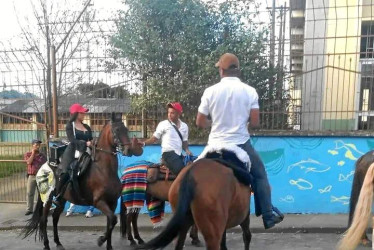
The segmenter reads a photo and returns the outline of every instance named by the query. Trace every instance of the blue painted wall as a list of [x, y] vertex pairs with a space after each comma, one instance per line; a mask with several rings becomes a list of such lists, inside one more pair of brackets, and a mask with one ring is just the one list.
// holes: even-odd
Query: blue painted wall
[[[273, 204], [286, 213], [347, 213], [352, 182], [355, 161], [362, 155], [374, 147], [374, 138], [360, 137], [256, 137], [252, 139], [253, 145], [264, 161], [272, 189], [272, 196]], [[160, 146], [146, 146], [142, 157], [119, 157], [120, 162], [119, 171], [127, 165], [139, 160], [146, 160], [154, 162], [158, 162], [161, 156], [160, 150]], [[190, 146], [192, 152], [197, 155], [203, 150], [203, 146]], [[253, 210], [253, 198], [252, 200], [252, 212]]]

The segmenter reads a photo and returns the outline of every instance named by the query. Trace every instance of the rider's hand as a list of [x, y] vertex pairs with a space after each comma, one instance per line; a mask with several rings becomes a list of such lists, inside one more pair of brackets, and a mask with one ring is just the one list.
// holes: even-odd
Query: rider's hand
[[193, 156], [192, 152], [189, 150], [187, 150], [186, 153], [187, 155], [192, 156]]
[[92, 143], [91, 141], [87, 141], [86, 144], [87, 147], [91, 147]]

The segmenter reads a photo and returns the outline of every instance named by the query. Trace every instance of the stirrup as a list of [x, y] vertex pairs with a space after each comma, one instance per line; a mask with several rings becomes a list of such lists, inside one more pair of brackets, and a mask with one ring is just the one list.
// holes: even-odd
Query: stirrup
[[280, 212], [281, 211], [277, 208], [273, 206], [272, 209], [281, 219], [282, 217], [282, 221], [284, 218], [284, 214]]

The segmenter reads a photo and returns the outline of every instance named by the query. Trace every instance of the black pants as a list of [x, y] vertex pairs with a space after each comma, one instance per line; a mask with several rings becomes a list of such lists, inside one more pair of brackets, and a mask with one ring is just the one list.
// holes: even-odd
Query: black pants
[[162, 158], [166, 165], [170, 170], [173, 174], [178, 175], [184, 166], [183, 158], [182, 155], [178, 155], [173, 151], [168, 151], [170, 152], [166, 152], [162, 153]]

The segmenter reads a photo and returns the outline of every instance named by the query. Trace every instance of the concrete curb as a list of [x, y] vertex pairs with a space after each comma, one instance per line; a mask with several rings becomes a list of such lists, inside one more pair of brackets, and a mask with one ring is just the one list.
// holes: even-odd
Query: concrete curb
[[[265, 230], [264, 228], [255, 227], [251, 228], [251, 233], [317, 233], [336, 234], [340, 234], [345, 232], [346, 228], [338, 227], [277, 227], [269, 230]], [[106, 231], [106, 226], [95, 226], [97, 225], [91, 226], [68, 226], [62, 225], [57, 228], [61, 231]], [[0, 227], [0, 231], [19, 230], [23, 229], [25, 227], [21, 225], [13, 225], [9, 226], [4, 226]], [[162, 227], [155, 229], [151, 226], [139, 226], [140, 232], [147, 232], [160, 231], [164, 228]], [[227, 229], [227, 233], [241, 233], [242, 231], [240, 227], [236, 227], [228, 230]], [[119, 225], [115, 226], [114, 231], [119, 232]], [[48, 230], [53, 230], [53, 225], [47, 226]]]

